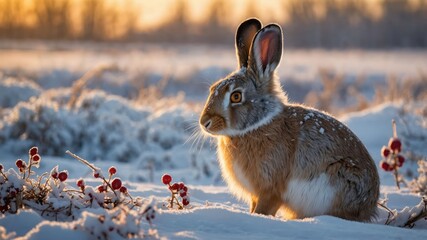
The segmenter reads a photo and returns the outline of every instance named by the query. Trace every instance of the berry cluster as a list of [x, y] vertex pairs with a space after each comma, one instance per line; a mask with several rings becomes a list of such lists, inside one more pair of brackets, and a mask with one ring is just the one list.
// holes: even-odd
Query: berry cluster
[[51, 178], [55, 180], [55, 181], [59, 180], [61, 182], [65, 182], [67, 180], [68, 176], [68, 171], [66, 170], [64, 170], [60, 172], [58, 172], [58, 166], [57, 166], [53, 168], [50, 173]]
[[389, 141], [388, 146], [383, 146], [381, 150], [381, 155], [383, 159], [380, 163], [380, 167], [385, 171], [394, 171], [395, 178], [397, 187], [400, 188], [399, 184], [398, 175], [398, 171], [397, 173], [398, 168], [402, 167], [404, 162], [405, 162], [405, 158], [400, 154], [402, 150], [402, 145], [401, 141], [397, 136], [396, 128], [396, 124], [394, 120], [392, 121], [393, 129], [393, 136]]
[[[168, 187], [171, 193], [171, 198], [169, 202], [169, 208], [173, 208], [174, 206], [174, 202], [178, 205], [178, 209], [182, 209], [190, 203], [190, 199], [188, 193], [188, 189], [186, 185], [185, 187], [185, 184], [181, 182], [179, 183], [175, 183], [171, 184], [172, 180], [172, 177], [168, 174], [164, 174], [161, 179], [163, 184], [168, 185]], [[181, 198], [181, 204], [180, 202], [178, 198]]]
[[[122, 183], [121, 179], [117, 177], [113, 179], [112, 178], [117, 172], [117, 171], [116, 167], [112, 166], [108, 169], [109, 175], [109, 176], [108, 180], [104, 178], [99, 169], [93, 169], [93, 175], [95, 178], [99, 178], [103, 180], [103, 184], [99, 185], [97, 189], [100, 193], [105, 192], [109, 191], [107, 190], [109, 189], [114, 190], [112, 191], [118, 190], [122, 193], [127, 194], [127, 189], [126, 187], [122, 185]], [[77, 186], [78, 186], [84, 190], [84, 184], [83, 179], [79, 179], [77, 182]]]
[[21, 159], [18, 159], [15, 163], [20, 173], [24, 173], [24, 179], [26, 175], [26, 177], [28, 177], [32, 174], [31, 169], [32, 166], [34, 166], [38, 168], [41, 160], [41, 157], [38, 152], [38, 148], [36, 147], [31, 147], [29, 151], [28, 163]]
[[31, 169], [33, 167], [39, 167], [41, 160], [37, 147], [31, 147], [28, 153], [28, 160], [27, 162], [21, 159], [16, 160], [15, 164], [18, 170], [17, 173], [14, 169], [4, 172], [4, 167], [0, 163], [0, 212], [4, 212], [8, 211], [12, 213], [16, 213], [18, 209], [23, 207], [24, 201], [28, 198], [36, 199], [38, 201], [45, 198], [47, 191], [43, 191], [41, 184], [36, 185], [32, 184], [31, 176], [35, 174]]
[[388, 171], [392, 171], [402, 166], [405, 161], [405, 159], [402, 155], [398, 154], [401, 152], [401, 146], [402, 146], [401, 142], [399, 138], [391, 138], [388, 147], [384, 145], [382, 149], [381, 150], [381, 154], [384, 159], [380, 162], [380, 165], [383, 170]]

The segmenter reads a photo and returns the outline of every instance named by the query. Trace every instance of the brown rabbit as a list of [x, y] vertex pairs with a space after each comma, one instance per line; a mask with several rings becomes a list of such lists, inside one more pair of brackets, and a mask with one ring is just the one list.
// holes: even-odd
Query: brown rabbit
[[273, 215], [280, 209], [287, 219], [311, 217], [321, 215], [331, 215], [350, 220], [369, 221], [376, 215], [376, 206], [379, 194], [379, 178], [375, 164], [363, 144], [345, 125], [326, 113], [297, 104], [288, 103], [275, 74], [275, 69], [279, 64], [282, 53], [282, 32], [280, 26], [272, 24], [263, 27], [258, 19], [250, 19], [240, 24], [236, 34], [236, 46], [239, 69], [211, 86], [210, 93], [199, 122], [204, 131], [217, 138], [220, 165], [223, 175], [233, 194], [250, 204], [250, 212]]

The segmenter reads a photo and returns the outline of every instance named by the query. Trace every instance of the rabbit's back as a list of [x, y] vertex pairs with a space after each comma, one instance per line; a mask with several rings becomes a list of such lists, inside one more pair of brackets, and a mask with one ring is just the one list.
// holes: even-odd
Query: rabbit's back
[[285, 105], [282, 112], [277, 116], [270, 123], [242, 136], [236, 137], [219, 137], [219, 144], [220, 161], [224, 176], [234, 193], [249, 203], [263, 195], [272, 195], [272, 198], [280, 199], [288, 217], [294, 217], [299, 218], [327, 214], [357, 220], [368, 221], [375, 212], [379, 182], [375, 165], [364, 146], [356, 136], [344, 125], [329, 115], [316, 110], [297, 105]]
[[327, 214], [342, 217], [347, 219], [368, 221], [376, 214], [376, 206], [379, 195], [379, 178], [375, 163], [365, 147], [358, 137], [346, 126], [342, 123], [324, 112], [298, 105], [291, 105], [286, 108], [288, 113], [284, 114], [295, 119], [293, 122], [297, 121], [299, 126], [298, 141], [296, 152], [292, 179], [302, 179], [302, 186], [311, 185], [306, 179], [313, 179], [325, 187], [319, 192], [317, 200], [322, 200], [329, 201], [329, 193], [334, 195], [332, 207]]

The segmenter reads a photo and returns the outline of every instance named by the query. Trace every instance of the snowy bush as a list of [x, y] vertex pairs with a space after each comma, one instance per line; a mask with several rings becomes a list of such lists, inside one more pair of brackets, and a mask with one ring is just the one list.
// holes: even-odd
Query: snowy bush
[[388, 211], [388, 216], [383, 224], [399, 227], [406, 227], [413, 228], [416, 224], [420, 228], [427, 228], [427, 197], [425, 196], [421, 199], [420, 203], [413, 207], [406, 206], [400, 211], [396, 209], [392, 210], [385, 206], [385, 202], [388, 200], [384, 200], [378, 204]]
[[189, 106], [175, 102], [173, 106], [166, 100], [158, 100], [161, 105], [163, 101], [170, 105], [165, 108], [157, 109], [155, 103], [150, 106], [138, 106], [134, 103], [120, 97], [107, 94], [98, 90], [85, 91], [76, 99], [75, 106], [71, 107], [67, 106], [70, 94], [70, 89], [64, 89], [48, 92], [41, 97], [31, 99], [27, 102], [21, 102], [12, 109], [0, 122], [0, 143], [17, 153], [22, 153], [32, 145], [41, 144], [43, 152], [49, 155], [62, 155], [66, 149], [70, 149], [91, 159], [113, 160], [124, 162], [134, 161], [145, 152], [165, 152], [182, 148], [190, 133], [188, 130], [190, 122], [197, 121], [193, 118], [189, 119], [188, 116], [196, 116]]
[[101, 90], [108, 93], [126, 98], [137, 95], [138, 89], [134, 85], [128, 73], [119, 68], [117, 65], [112, 64], [110, 65], [101, 65], [94, 69], [88, 72], [79, 79], [74, 83], [73, 87], [75, 87], [75, 84], [83, 84], [86, 89], [96, 89]]
[[63, 149], [74, 145], [81, 129], [81, 124], [73, 113], [63, 108], [55, 101], [42, 97], [30, 99], [28, 102], [21, 102], [13, 108], [0, 124], [0, 143], [5, 144], [10, 144], [11, 148], [16, 151], [22, 153], [31, 146], [38, 144], [42, 145], [42, 151], [50, 155], [57, 155], [61, 152], [65, 151]]
[[36, 78], [35, 79], [36, 82], [45, 89], [51, 89], [58, 88], [67, 87], [71, 86], [73, 82], [77, 79], [78, 79], [78, 72], [72, 72], [68, 70], [64, 69], [54, 69], [52, 70], [47, 71], [45, 70], [40, 72]]
[[415, 192], [419, 193], [425, 196], [427, 196], [427, 161], [425, 160], [421, 160], [419, 161], [418, 162], [418, 178], [417, 176], [414, 180], [409, 183], [409, 187]]
[[83, 179], [76, 180], [77, 189], [67, 183], [68, 174], [66, 170], [59, 171], [57, 166], [52, 169], [50, 173], [45, 173], [37, 177], [31, 169], [40, 165], [41, 158], [36, 147], [32, 147], [29, 151], [29, 161], [17, 160], [16, 165], [18, 172], [12, 168], [6, 171], [0, 164], [0, 213], [5, 214], [12, 214], [17, 213], [19, 209], [32, 209], [45, 218], [58, 221], [67, 221], [79, 218], [81, 219], [73, 224], [75, 229], [82, 229], [98, 239], [108, 239], [117, 235], [124, 237], [141, 237], [144, 233], [141, 227], [142, 220], [150, 222], [155, 218], [155, 211], [150, 201], [132, 197], [118, 177], [112, 179], [117, 172], [116, 167], [110, 167], [108, 171], [108, 177], [104, 176], [101, 170], [91, 163], [69, 152], [69, 154], [93, 170], [95, 178], [101, 180], [101, 185], [96, 188], [86, 185]]
[[19, 80], [15, 78], [9, 77], [5, 79], [1, 79], [2, 77], [0, 76], [0, 108], [7, 108], [15, 106], [18, 103], [22, 101], [26, 101], [32, 97], [40, 95], [42, 89], [35, 83], [25, 79], [19, 79]]

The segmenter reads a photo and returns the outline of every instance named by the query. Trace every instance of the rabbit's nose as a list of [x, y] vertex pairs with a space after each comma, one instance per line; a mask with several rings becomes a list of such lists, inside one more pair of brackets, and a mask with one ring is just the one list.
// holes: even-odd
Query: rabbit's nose
[[212, 121], [210, 117], [208, 115], [204, 115], [200, 120], [200, 125], [206, 130], [208, 130], [211, 125], [212, 125]]
[[208, 121], [204, 123], [204, 126], [207, 130], [209, 128], [212, 122], [213, 121], [209, 120]]

